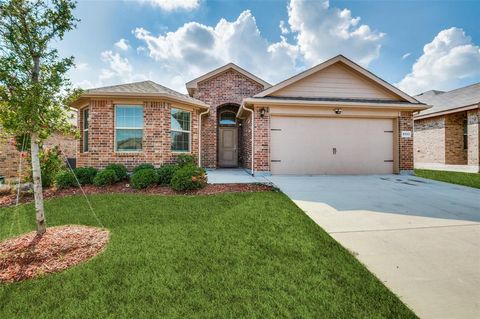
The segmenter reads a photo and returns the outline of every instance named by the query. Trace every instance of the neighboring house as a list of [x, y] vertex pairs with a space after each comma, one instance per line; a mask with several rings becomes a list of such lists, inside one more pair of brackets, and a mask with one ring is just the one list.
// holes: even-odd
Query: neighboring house
[[[0, 183], [18, 179], [19, 175], [20, 161], [21, 154], [16, 148], [13, 137], [9, 137], [1, 136], [2, 130], [0, 126]], [[43, 148], [51, 148], [58, 146], [67, 159], [74, 159], [76, 154], [77, 146], [77, 141], [74, 136], [67, 136], [56, 133], [43, 142]], [[23, 160], [23, 166], [22, 171], [25, 171], [26, 167], [31, 164]]]
[[414, 117], [415, 123], [415, 140], [414, 147], [415, 167], [420, 168], [453, 170], [475, 172], [480, 172], [480, 153], [479, 144], [480, 134], [479, 130], [480, 114], [480, 83], [446, 92], [431, 90], [416, 96], [417, 100], [433, 106], [432, 108], [421, 112]]
[[200, 165], [207, 168], [228, 167], [244, 167], [257, 174], [356, 174], [397, 173], [413, 170], [413, 113], [428, 107], [343, 56], [339, 55], [302, 73], [273, 86], [234, 64], [228, 64], [187, 83], [187, 96], [150, 81], [140, 82], [87, 90], [73, 105], [79, 110], [79, 125], [82, 135], [76, 165], [104, 167], [109, 163], [123, 163], [130, 169], [138, 164], [147, 162], [157, 166], [174, 161], [177, 154], [190, 154], [197, 157]]

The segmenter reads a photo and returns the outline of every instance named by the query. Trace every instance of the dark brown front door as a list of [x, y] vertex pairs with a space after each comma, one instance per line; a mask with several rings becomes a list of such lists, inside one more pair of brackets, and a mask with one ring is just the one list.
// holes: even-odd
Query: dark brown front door
[[238, 141], [237, 134], [237, 127], [220, 127], [219, 130], [219, 167], [238, 167], [238, 154], [237, 145]]

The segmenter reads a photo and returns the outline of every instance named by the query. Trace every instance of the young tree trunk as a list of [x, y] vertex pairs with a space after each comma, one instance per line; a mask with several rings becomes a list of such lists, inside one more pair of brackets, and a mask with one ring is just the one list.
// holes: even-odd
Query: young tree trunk
[[46, 225], [44, 212], [43, 197], [43, 193], [41, 177], [41, 173], [39, 155], [39, 147], [36, 134], [31, 134], [31, 158], [33, 177], [33, 184], [35, 204], [36, 218], [37, 230], [37, 234], [41, 235], [46, 232]]

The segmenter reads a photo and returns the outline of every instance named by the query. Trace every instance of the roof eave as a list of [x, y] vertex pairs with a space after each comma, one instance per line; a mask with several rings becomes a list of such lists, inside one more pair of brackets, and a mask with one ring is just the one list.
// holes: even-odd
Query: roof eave
[[439, 111], [431, 113], [425, 114], [419, 114], [414, 116], [414, 120], [418, 120], [423, 119], [435, 117], [445, 115], [461, 112], [475, 109], [480, 108], [480, 103], [478, 104], [474, 104], [446, 110]]

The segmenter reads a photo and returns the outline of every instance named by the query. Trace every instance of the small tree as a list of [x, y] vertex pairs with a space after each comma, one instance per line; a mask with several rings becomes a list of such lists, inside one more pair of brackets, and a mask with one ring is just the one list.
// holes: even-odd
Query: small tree
[[68, 122], [68, 104], [76, 92], [71, 89], [71, 85], [66, 76], [67, 71], [73, 66], [73, 57], [65, 58], [60, 58], [56, 49], [51, 46], [53, 41], [61, 40], [66, 32], [75, 28], [78, 20], [74, 17], [72, 12], [76, 5], [76, 1], [66, 0], [1, 0], [0, 5], [0, 124], [7, 133], [17, 136], [25, 134], [30, 137], [31, 165], [32, 165], [37, 231], [40, 236], [46, 231], [39, 157], [39, 144], [46, 138], [55, 131], [66, 132], [72, 127]]

